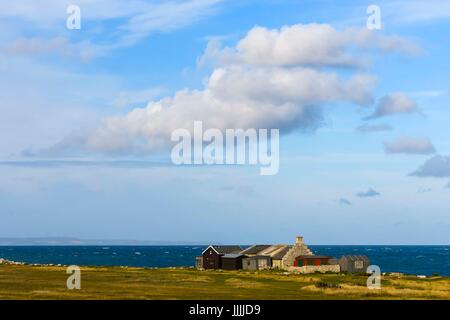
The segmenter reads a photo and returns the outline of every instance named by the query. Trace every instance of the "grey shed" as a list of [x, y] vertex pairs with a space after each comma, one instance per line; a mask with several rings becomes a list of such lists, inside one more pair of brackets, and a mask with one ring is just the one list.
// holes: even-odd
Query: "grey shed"
[[195, 268], [198, 269], [203, 269], [203, 256], [197, 256], [195, 259]]
[[270, 268], [272, 266], [271, 261], [271, 257], [269, 256], [263, 256], [259, 255], [261, 256], [256, 256], [248, 257], [243, 259], [242, 266], [244, 270], [261, 270]]
[[363, 255], [347, 255], [343, 256], [339, 259], [339, 263], [341, 272], [358, 273], [363, 272], [361, 273], [366, 273], [367, 269], [370, 264], [369, 258], [367, 256]]

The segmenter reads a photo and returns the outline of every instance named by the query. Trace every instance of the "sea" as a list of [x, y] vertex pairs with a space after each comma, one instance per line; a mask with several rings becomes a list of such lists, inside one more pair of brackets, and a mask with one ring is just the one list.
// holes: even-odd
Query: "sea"
[[[119, 266], [142, 267], [183, 267], [194, 266], [196, 256], [199, 256], [206, 246], [182, 246], [177, 246], [0, 246], [0, 258], [32, 264], [54, 264], [88, 266]], [[382, 272], [398, 272], [417, 275], [439, 275], [450, 276], [450, 246], [345, 246], [309, 245], [315, 254], [338, 258], [344, 255], [367, 255], [372, 265], [378, 265]]]

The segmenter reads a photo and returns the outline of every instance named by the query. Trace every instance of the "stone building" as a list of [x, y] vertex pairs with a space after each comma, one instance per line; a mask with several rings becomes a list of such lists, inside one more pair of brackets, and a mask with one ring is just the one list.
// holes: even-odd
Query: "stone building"
[[303, 243], [303, 237], [298, 236], [294, 245], [281, 244], [275, 245], [254, 245], [242, 251], [241, 253], [249, 257], [253, 257], [257, 256], [264, 257], [269, 257], [271, 260], [271, 267], [274, 268], [284, 269], [287, 267], [293, 267], [296, 259], [296, 257], [303, 255], [313, 255], [312, 251]]
[[210, 246], [202, 252], [202, 261], [198, 258], [196, 266], [202, 265], [204, 269], [224, 269], [233, 270], [237, 269], [256, 270], [260, 270], [270, 268], [275, 268], [302, 273], [325, 272], [340, 272], [340, 266], [335, 262], [331, 265], [331, 257], [315, 256], [314, 254], [303, 241], [303, 237], [297, 236], [294, 245], [283, 244], [271, 245], [264, 245], [260, 244], [251, 246], [243, 250], [236, 246]]

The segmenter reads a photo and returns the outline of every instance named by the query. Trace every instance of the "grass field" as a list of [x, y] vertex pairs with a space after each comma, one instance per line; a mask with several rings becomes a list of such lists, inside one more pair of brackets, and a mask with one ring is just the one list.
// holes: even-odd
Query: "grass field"
[[367, 277], [362, 275], [316, 274], [308, 275], [285, 274], [278, 271], [251, 272], [237, 271], [199, 271], [192, 269], [157, 269], [106, 267], [81, 267], [81, 290], [68, 290], [66, 286], [67, 275], [65, 267], [14, 265], [0, 265], [0, 299], [197, 299], [364, 299], [450, 299], [450, 277], [435, 277], [422, 279], [412, 276], [399, 277], [387, 276], [382, 277], [382, 288], [378, 290], [369, 290], [366, 286]]

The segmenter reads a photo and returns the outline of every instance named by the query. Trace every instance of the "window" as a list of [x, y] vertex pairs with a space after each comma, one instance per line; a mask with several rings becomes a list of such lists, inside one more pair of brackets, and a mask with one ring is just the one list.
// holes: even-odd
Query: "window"
[[363, 261], [359, 260], [354, 262], [354, 267], [357, 269], [361, 269], [365, 266], [364, 265]]

